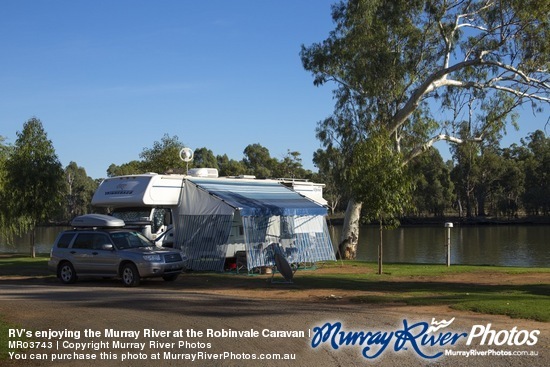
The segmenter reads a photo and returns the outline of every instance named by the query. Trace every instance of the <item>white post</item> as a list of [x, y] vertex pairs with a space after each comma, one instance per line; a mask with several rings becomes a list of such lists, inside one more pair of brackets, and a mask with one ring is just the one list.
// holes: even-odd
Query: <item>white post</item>
[[453, 228], [453, 223], [449, 222], [446, 222], [445, 224], [445, 228], [447, 228], [447, 239], [446, 244], [447, 250], [446, 259], [446, 263], [447, 267], [450, 267], [451, 263], [451, 240], [450, 242], [451, 236], [451, 228]]

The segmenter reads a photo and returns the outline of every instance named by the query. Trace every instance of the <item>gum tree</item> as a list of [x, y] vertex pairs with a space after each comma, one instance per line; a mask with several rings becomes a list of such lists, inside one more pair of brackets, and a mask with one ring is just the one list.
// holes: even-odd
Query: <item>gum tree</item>
[[[312, 73], [317, 86], [329, 83], [334, 86], [335, 109], [333, 115], [318, 124], [317, 135], [326, 148], [339, 148], [350, 164], [356, 145], [367, 138], [375, 126], [383, 126], [391, 140], [391, 147], [404, 156], [401, 164], [406, 164], [439, 141], [461, 144], [466, 141], [481, 141], [487, 136], [497, 134], [510, 125], [516, 126], [517, 116], [514, 112], [518, 106], [529, 105], [536, 112], [549, 103], [550, 3], [545, 0], [393, 0], [350, 0], [333, 5], [332, 12], [335, 27], [325, 41], [302, 47], [301, 56], [304, 68]], [[354, 254], [357, 243], [361, 202], [352, 190], [341, 240], [351, 247], [349, 253]], [[459, 126], [466, 126], [466, 135], [454, 135]]]

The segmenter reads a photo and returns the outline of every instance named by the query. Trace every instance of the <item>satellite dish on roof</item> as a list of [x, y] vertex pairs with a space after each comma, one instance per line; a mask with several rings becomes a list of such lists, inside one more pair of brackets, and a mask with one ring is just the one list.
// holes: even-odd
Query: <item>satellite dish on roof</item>
[[181, 160], [185, 162], [189, 162], [194, 159], [193, 158], [194, 154], [192, 149], [185, 147], [181, 149], [179, 155]]

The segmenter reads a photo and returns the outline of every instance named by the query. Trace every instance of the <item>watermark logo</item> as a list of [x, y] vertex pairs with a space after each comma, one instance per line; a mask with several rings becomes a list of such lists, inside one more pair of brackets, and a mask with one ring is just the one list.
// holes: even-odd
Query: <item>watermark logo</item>
[[530, 331], [524, 330], [518, 330], [516, 326], [509, 330], [504, 330], [496, 331], [491, 328], [492, 325], [490, 323], [486, 325], [474, 325], [472, 328], [466, 343], [466, 345], [471, 345], [472, 342], [477, 339], [479, 340], [479, 345], [500, 346], [506, 345], [509, 346], [524, 346], [522, 345], [532, 346], [536, 345], [538, 341], [539, 330], [534, 330]]
[[455, 319], [456, 318], [452, 318], [450, 321], [442, 320], [439, 322], [436, 321], [435, 318], [432, 318], [431, 326], [428, 328], [427, 333], [433, 333], [441, 329], [448, 327]]
[[353, 346], [361, 348], [361, 355], [367, 359], [376, 359], [388, 351], [398, 352], [405, 351], [412, 351], [424, 359], [435, 359], [441, 357], [451, 347], [463, 342], [468, 346], [475, 342], [479, 342], [479, 345], [498, 346], [507, 345], [511, 346], [536, 345], [540, 331], [517, 330], [517, 326], [510, 330], [492, 330], [491, 324], [483, 325], [474, 325], [469, 333], [463, 332], [456, 332], [447, 330], [456, 319], [438, 321], [433, 317], [431, 323], [423, 321], [412, 323], [405, 319], [401, 322], [403, 326], [393, 331], [373, 330], [364, 330], [354, 331], [345, 329], [341, 322], [327, 322], [323, 325], [314, 327], [311, 339], [311, 348], [316, 348], [322, 345], [327, 345], [335, 350], [345, 347]]

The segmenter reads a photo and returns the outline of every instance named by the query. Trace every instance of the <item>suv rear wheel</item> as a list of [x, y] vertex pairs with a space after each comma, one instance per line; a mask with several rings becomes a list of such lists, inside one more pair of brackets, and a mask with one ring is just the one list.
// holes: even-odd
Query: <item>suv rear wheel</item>
[[125, 264], [124, 264], [121, 271], [121, 275], [123, 283], [125, 286], [130, 287], [139, 285], [140, 281], [140, 276], [138, 271], [135, 265], [131, 263], [127, 263]]
[[66, 284], [70, 284], [76, 282], [77, 278], [76, 272], [75, 272], [74, 268], [71, 263], [67, 262], [64, 262], [60, 264], [58, 268], [58, 272], [57, 276], [62, 282]]

